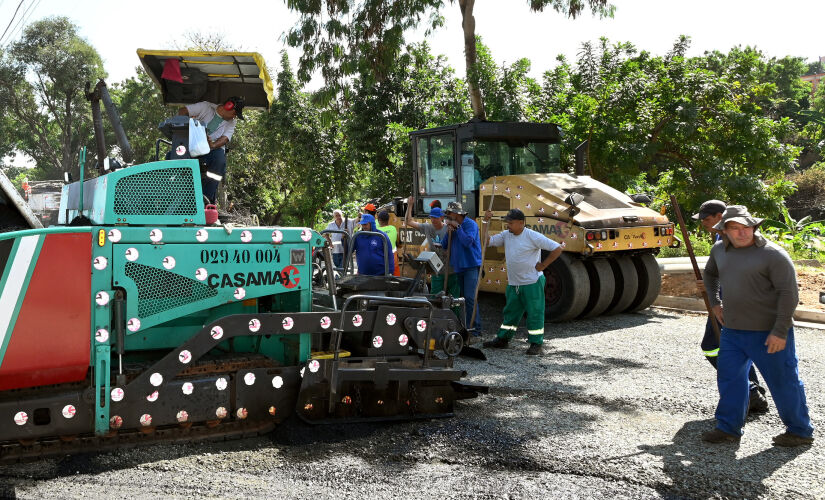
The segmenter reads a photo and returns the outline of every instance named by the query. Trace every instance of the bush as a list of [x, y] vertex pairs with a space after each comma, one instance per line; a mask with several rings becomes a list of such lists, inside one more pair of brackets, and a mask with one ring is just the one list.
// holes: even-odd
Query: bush
[[801, 219], [809, 214], [813, 220], [818, 220], [825, 219], [825, 162], [819, 162], [806, 170], [801, 172], [789, 175], [788, 179], [796, 184], [798, 188], [797, 192], [787, 198], [786, 205], [793, 217]]
[[[690, 240], [695, 256], [708, 256], [712, 247], [712, 237], [706, 232], [703, 231], [699, 233], [689, 232]], [[658, 255], [659, 258], [688, 257], [687, 247], [683, 241], [682, 244], [677, 248], [663, 248]]]

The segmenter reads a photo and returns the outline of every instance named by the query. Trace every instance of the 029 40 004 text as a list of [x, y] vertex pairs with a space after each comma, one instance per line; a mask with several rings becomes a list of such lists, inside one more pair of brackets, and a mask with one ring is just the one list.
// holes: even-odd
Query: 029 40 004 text
[[202, 264], [251, 263], [280, 263], [280, 253], [278, 249], [271, 249], [243, 250], [213, 249], [205, 249], [200, 252], [200, 259]]
[[233, 274], [210, 274], [207, 279], [207, 283], [210, 288], [244, 287], [263, 286], [269, 286], [280, 284], [289, 289], [294, 288], [299, 284], [301, 278], [298, 269], [293, 266], [288, 266], [281, 271], [237, 272]]

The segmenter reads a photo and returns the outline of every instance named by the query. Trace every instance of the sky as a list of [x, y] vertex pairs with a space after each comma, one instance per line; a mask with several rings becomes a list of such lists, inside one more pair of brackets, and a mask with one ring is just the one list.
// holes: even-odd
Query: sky
[[[821, 0], [678, 0], [612, 0], [617, 9], [613, 19], [594, 18], [587, 12], [575, 20], [568, 19], [551, 10], [540, 13], [530, 13], [526, 0], [477, 0], [475, 8], [476, 30], [499, 63], [510, 63], [524, 56], [532, 61], [532, 75], [537, 77], [556, 64], [556, 55], [563, 54], [572, 62], [584, 41], [595, 41], [604, 36], [613, 41], [630, 41], [639, 48], [657, 55], [666, 53], [680, 34], [686, 34], [693, 40], [689, 55], [698, 55], [707, 50], [726, 51], [737, 44], [755, 46], [771, 57], [799, 56], [811, 61], [825, 55], [825, 1]], [[221, 33], [229, 43], [244, 50], [260, 52], [272, 68], [277, 66], [280, 52], [286, 48], [281, 35], [296, 22], [297, 16], [288, 10], [284, 0], [187, 1], [55, 0], [16, 0], [0, 0], [0, 27], [5, 28], [18, 4], [25, 23], [52, 15], [68, 16], [80, 29], [80, 34], [100, 52], [111, 83], [134, 75], [138, 62], [136, 49], [168, 49], [182, 43], [184, 33], [191, 31]], [[445, 55], [460, 76], [465, 72], [460, 12], [457, 4], [445, 0], [445, 26], [429, 37], [428, 41], [434, 52]], [[20, 32], [22, 25], [13, 25], [1, 43]], [[301, 53], [289, 48], [290, 58], [294, 66]], [[410, 35], [410, 40], [424, 40], [423, 30]]]
[[[708, 50], [727, 51], [736, 45], [755, 46], [769, 57], [799, 56], [811, 62], [825, 55], [825, 0], [611, 0], [616, 7], [614, 18], [600, 19], [586, 12], [573, 21], [551, 10], [533, 14], [527, 6], [527, 0], [477, 0], [475, 6], [476, 30], [499, 64], [509, 64], [524, 56], [531, 61], [531, 76], [538, 78], [557, 64], [556, 57], [561, 53], [573, 62], [583, 43], [605, 37], [615, 42], [628, 41], [657, 56], [666, 53], [681, 34], [688, 35], [693, 40], [688, 55], [699, 55]], [[281, 51], [286, 49], [294, 68], [301, 52], [286, 47], [282, 36], [296, 21], [298, 16], [288, 10], [284, 0], [233, 1], [199, 0], [142, 0], [138, 2], [117, 0], [0, 0], [0, 29], [9, 28], [0, 42], [2, 47], [19, 36], [26, 24], [44, 17], [56, 15], [69, 17], [79, 28], [79, 33], [101, 54], [110, 84], [134, 76], [138, 65], [137, 49], [173, 49], [183, 45], [186, 32], [218, 33], [236, 49], [261, 53], [271, 68], [277, 67]], [[426, 38], [434, 53], [445, 55], [459, 76], [465, 74], [461, 17], [458, 5], [445, 0], [445, 26]], [[408, 42], [425, 40], [423, 29], [408, 35]], [[318, 88], [320, 81], [316, 78], [306, 89]]]

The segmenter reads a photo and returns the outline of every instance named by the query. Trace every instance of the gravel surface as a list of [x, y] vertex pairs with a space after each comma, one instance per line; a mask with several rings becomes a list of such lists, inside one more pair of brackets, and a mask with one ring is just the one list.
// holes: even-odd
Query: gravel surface
[[[488, 362], [460, 360], [471, 381], [489, 385], [491, 394], [457, 404], [456, 418], [406, 423], [309, 426], [290, 420], [269, 436], [221, 443], [171, 445], [44, 460], [0, 468], [0, 496], [77, 498], [92, 497], [123, 498], [259, 497], [319, 498], [532, 498], [565, 497], [655, 498], [762, 497], [825, 498], [825, 452], [819, 432], [812, 448], [778, 449], [771, 446], [771, 438], [784, 430], [772, 403], [768, 414], [749, 420], [741, 445], [704, 446], [699, 434], [712, 428], [716, 401], [715, 374], [697, 346], [704, 328], [704, 317], [651, 309], [639, 314], [613, 316], [548, 326], [544, 357], [527, 357], [524, 330], [507, 350], [488, 350]], [[797, 347], [814, 427], [824, 428], [825, 330], [798, 329]], [[489, 295], [481, 297], [485, 326], [497, 326], [504, 298]]]

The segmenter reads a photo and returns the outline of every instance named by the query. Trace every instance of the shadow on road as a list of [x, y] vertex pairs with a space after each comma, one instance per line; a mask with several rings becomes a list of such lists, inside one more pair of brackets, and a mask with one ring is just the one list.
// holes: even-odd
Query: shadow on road
[[[552, 322], [552, 318], [546, 318], [545, 332], [553, 338], [572, 338], [628, 329], [643, 326], [654, 328], [665, 321], [673, 318], [674, 314], [656, 309], [646, 309], [639, 312], [589, 318], [556, 323]], [[479, 304], [484, 329], [489, 337], [494, 336], [498, 331], [502, 318], [501, 314], [505, 304], [503, 296], [489, 293], [480, 295]], [[527, 337], [523, 318], [515, 338]]]
[[670, 484], [657, 488], [664, 493], [671, 494], [690, 495], [690, 491], [707, 491], [707, 485], [718, 485], [718, 492], [721, 497], [754, 498], [766, 496], [769, 492], [764, 480], [768, 478], [781, 467], [806, 451], [806, 447], [790, 448], [773, 447], [745, 457], [737, 457], [738, 444], [708, 444], [701, 441], [701, 434], [713, 428], [715, 424], [715, 419], [687, 421], [675, 434], [671, 444], [639, 447], [644, 452], [663, 458], [663, 472], [671, 478]]

